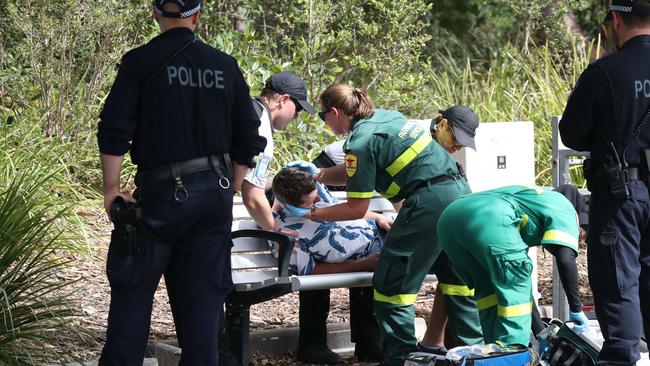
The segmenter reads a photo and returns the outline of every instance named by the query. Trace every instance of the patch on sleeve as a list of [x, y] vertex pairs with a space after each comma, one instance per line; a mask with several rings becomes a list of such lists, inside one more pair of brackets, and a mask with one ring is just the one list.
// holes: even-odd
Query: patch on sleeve
[[345, 167], [348, 177], [352, 177], [356, 172], [357, 166], [357, 158], [355, 155], [351, 154], [346, 154], [345, 159]]

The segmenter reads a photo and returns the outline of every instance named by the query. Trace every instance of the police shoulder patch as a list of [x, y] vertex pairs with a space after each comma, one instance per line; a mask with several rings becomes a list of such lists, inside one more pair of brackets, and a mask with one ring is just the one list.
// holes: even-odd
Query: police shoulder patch
[[351, 154], [346, 154], [345, 157], [345, 167], [348, 177], [352, 177], [356, 172], [357, 166], [357, 158], [355, 155]]

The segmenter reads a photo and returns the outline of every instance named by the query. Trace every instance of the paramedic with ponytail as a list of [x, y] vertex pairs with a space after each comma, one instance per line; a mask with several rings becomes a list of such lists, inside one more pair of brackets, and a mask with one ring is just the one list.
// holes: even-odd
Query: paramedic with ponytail
[[[364, 217], [375, 190], [393, 202], [404, 200], [403, 205], [387, 236], [373, 279], [375, 310], [380, 329], [385, 360], [383, 365], [402, 365], [409, 352], [417, 351], [414, 324], [414, 304], [422, 282], [441, 252], [435, 228], [438, 217], [444, 208], [455, 199], [470, 192], [467, 183], [459, 173], [455, 161], [441, 146], [433, 141], [429, 132], [397, 111], [376, 109], [366, 91], [343, 84], [333, 84], [320, 97], [320, 116], [337, 135], [349, 134], [344, 147], [345, 165], [318, 170], [313, 166], [302, 167], [313, 171], [319, 181], [328, 184], [347, 184], [347, 202], [325, 208], [315, 208], [304, 214], [306, 218], [317, 221], [350, 220]], [[472, 309], [462, 319], [476, 319], [476, 310], [472, 304], [459, 309], [448, 303], [448, 312], [462, 313], [464, 309]], [[463, 324], [459, 329], [476, 328], [479, 324]], [[473, 302], [472, 297], [464, 297], [464, 301]], [[445, 271], [440, 271], [437, 275], [444, 277]]]

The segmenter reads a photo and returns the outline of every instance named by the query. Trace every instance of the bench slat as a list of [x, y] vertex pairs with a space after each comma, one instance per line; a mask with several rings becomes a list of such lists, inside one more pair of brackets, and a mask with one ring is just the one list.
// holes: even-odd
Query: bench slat
[[394, 213], [396, 211], [395, 210], [393, 206], [388, 200], [384, 199], [378, 200], [380, 199], [371, 199], [370, 203], [369, 208], [370, 211], [382, 213], [386, 212], [390, 212]]
[[248, 219], [250, 219], [250, 215], [247, 210], [245, 206], [242, 204], [235, 204], [232, 211], [233, 215], [233, 220]]
[[[266, 240], [261, 239], [257, 238], [240, 238], [232, 240], [234, 245], [231, 251], [233, 253], [248, 252], [252, 252], [267, 251], [268, 253], [269, 248]], [[270, 256], [270, 253], [266, 255]], [[233, 259], [236, 256], [232, 256]]]
[[233, 282], [235, 286], [235, 291], [242, 292], [252, 291], [277, 284], [286, 284], [290, 283], [290, 277], [277, 277], [277, 270], [272, 270], [270, 271], [242, 272], [233, 272], [232, 274]]
[[261, 254], [245, 254], [235, 255], [231, 256], [231, 264], [233, 270], [242, 269], [276, 268], [277, 268], [278, 264], [278, 259], [271, 256], [267, 253]]
[[232, 231], [248, 229], [259, 229], [259, 228], [256, 223], [252, 220], [249, 218], [245, 220], [233, 220], [232, 227], [231, 226]]
[[260, 288], [277, 283], [277, 270], [272, 270], [270, 271], [248, 272], [233, 272], [232, 275], [233, 282], [237, 290], [242, 286], [246, 288], [245, 291], [249, 291], [255, 289], [250, 287]]
[[[395, 211], [394, 207], [388, 200], [384, 198], [379, 194], [375, 193], [373, 197], [371, 198], [369, 208], [370, 211], [381, 213], [388, 212], [394, 213]], [[331, 192], [333, 196], [337, 198], [341, 202], [347, 201], [346, 192], [340, 191], [335, 192]]]
[[[380, 213], [385, 212], [395, 212], [393, 205], [386, 199], [378, 195], [371, 198], [369, 208], [371, 211]], [[237, 199], [233, 206], [233, 221], [242, 220], [250, 220], [250, 215], [247, 210], [245, 206], [241, 202], [241, 198]], [[345, 202], [347, 199], [344, 194], [333, 195], [341, 202]], [[346, 193], [344, 192], [332, 192], [335, 193]]]
[[[269, 251], [268, 243], [266, 240], [258, 238], [238, 238], [233, 240], [234, 245], [231, 251], [233, 253], [248, 252]], [[247, 220], [241, 220], [233, 221], [232, 228], [233, 232], [238, 230], [251, 229], [259, 229], [255, 222], [249, 219]]]
[[[351, 273], [341, 273], [318, 275], [295, 276], [291, 276], [292, 291], [329, 289], [334, 288], [363, 287], [372, 285], [373, 272], [353, 272]], [[425, 282], [430, 282], [437, 281], [436, 275], [428, 274], [425, 279]]]

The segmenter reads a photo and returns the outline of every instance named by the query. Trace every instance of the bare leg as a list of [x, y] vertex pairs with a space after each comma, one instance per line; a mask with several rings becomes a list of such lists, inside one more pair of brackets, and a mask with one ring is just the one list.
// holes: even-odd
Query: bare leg
[[447, 315], [445, 303], [445, 296], [438, 285], [435, 292], [434, 302], [430, 316], [427, 324], [427, 328], [423, 338], [420, 343], [427, 347], [440, 347], [444, 346], [444, 335], [447, 322]]

